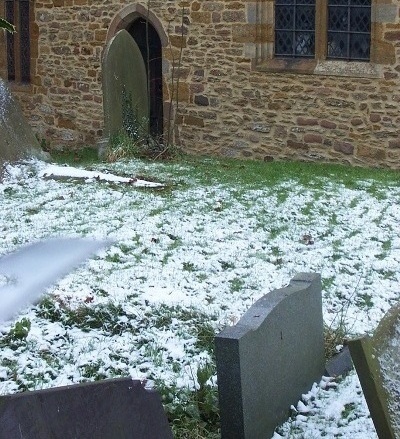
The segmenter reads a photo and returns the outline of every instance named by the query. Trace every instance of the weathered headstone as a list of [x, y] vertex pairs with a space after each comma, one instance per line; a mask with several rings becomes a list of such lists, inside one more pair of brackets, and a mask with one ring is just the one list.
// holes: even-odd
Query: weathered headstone
[[226, 328], [216, 336], [216, 347], [217, 369], [222, 439], [264, 439], [272, 436], [276, 426], [287, 419], [290, 405], [297, 403], [303, 393], [309, 390], [314, 382], [320, 380], [324, 370], [324, 349], [321, 285], [320, 275], [303, 273], [296, 276], [287, 287], [270, 292], [257, 301], [243, 316], [235, 326]]
[[27, 439], [164, 439], [172, 439], [172, 434], [158, 394], [154, 391], [144, 389], [140, 381], [134, 381], [129, 378], [121, 378], [30, 392], [0, 397], [0, 439], [22, 438]]
[[149, 129], [149, 108], [147, 86], [147, 77], [145, 65], [139, 48], [134, 40], [126, 30], [120, 30], [110, 41], [105, 49], [102, 68], [103, 88], [103, 99], [105, 122], [104, 139], [103, 143], [107, 143], [112, 137], [124, 133], [135, 139], [148, 133]]
[[0, 165], [5, 162], [14, 161], [23, 158], [34, 156], [46, 160], [50, 156], [42, 151], [36, 138], [31, 128], [28, 124], [24, 117], [21, 109], [18, 103], [12, 96], [5, 82], [0, 77]]
[[380, 439], [400, 439], [400, 314], [400, 303], [386, 314], [375, 331], [372, 337], [367, 336], [349, 341], [350, 351], [377, 433]]

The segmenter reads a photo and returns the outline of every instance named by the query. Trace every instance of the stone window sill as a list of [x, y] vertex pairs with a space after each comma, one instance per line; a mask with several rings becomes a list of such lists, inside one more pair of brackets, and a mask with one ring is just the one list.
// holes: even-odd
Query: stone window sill
[[22, 83], [13, 81], [9, 81], [7, 84], [12, 91], [17, 92], [32, 93], [33, 89], [33, 87], [31, 83]]
[[347, 61], [322, 60], [310, 59], [304, 59], [274, 58], [262, 62], [256, 66], [256, 70], [274, 73], [289, 73], [308, 74], [328, 76], [350, 77], [369, 78], [381, 78], [383, 75], [379, 64], [367, 62]]

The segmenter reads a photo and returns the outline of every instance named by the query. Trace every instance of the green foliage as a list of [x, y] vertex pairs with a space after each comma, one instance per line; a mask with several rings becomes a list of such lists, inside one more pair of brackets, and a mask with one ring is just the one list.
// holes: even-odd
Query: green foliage
[[325, 355], [325, 359], [328, 360], [338, 353], [337, 346], [344, 345], [345, 339], [349, 336], [347, 329], [344, 324], [341, 324], [336, 327], [324, 325], [324, 341]]
[[30, 320], [26, 318], [22, 318], [21, 320], [16, 322], [14, 326], [10, 331], [8, 335], [10, 339], [19, 340], [25, 340], [28, 335], [31, 328], [31, 324]]
[[348, 403], [344, 405], [344, 409], [341, 414], [341, 418], [350, 420], [348, 419], [354, 418], [354, 411], [356, 407], [354, 403]]
[[200, 350], [200, 351], [204, 350], [208, 352], [212, 358], [214, 357], [215, 347], [214, 340], [216, 333], [215, 329], [210, 323], [206, 322], [201, 322], [196, 325], [193, 329], [193, 333], [198, 338], [195, 344], [196, 348]]
[[155, 160], [159, 159], [168, 160], [179, 157], [180, 153], [179, 149], [173, 145], [165, 145], [162, 138], [159, 139], [155, 138], [148, 134], [144, 134], [144, 131], [140, 128], [136, 129], [135, 126], [140, 126], [139, 122], [135, 122], [129, 130], [125, 129], [110, 139], [108, 147], [105, 153], [105, 159], [109, 162], [113, 162], [124, 159], [133, 158], [151, 159]]
[[52, 161], [60, 164], [81, 165], [89, 165], [100, 162], [97, 149], [90, 147], [86, 148], [82, 148], [78, 150], [69, 150], [71, 149], [60, 151], [51, 151]]
[[14, 350], [18, 348], [21, 344], [25, 343], [27, 337], [29, 333], [31, 328], [31, 324], [30, 320], [26, 318], [23, 318], [19, 321], [17, 321], [7, 334], [0, 340], [0, 347], [8, 346]]
[[133, 106], [132, 92], [127, 92], [126, 87], [123, 87], [122, 94], [122, 122], [123, 130], [128, 136], [132, 141], [139, 141], [147, 135], [148, 120], [140, 121], [138, 120], [137, 111]]
[[174, 438], [179, 439], [216, 439], [220, 438], [220, 424], [217, 388], [210, 383], [210, 379], [215, 376], [215, 366], [211, 363], [206, 363], [197, 369], [196, 377], [197, 379], [197, 387], [195, 390], [185, 389], [187, 390], [178, 389], [176, 386], [166, 387], [162, 381], [156, 381], [156, 387], [160, 394], [173, 431]]
[[229, 283], [230, 287], [230, 291], [233, 293], [240, 292], [244, 285], [245, 285], [245, 281], [242, 279], [237, 277], [235, 278], [230, 280]]
[[106, 331], [111, 335], [117, 335], [124, 331], [135, 333], [140, 330], [141, 323], [132, 318], [125, 321], [121, 321], [120, 317], [126, 314], [120, 305], [116, 306], [111, 302], [99, 305], [89, 305], [93, 298], [91, 295], [86, 298], [88, 305], [82, 305], [75, 309], [72, 309], [66, 304], [59, 299], [53, 299], [49, 297], [44, 298], [40, 303], [36, 314], [40, 317], [45, 318], [53, 322], [59, 322], [68, 327], [78, 327], [83, 331], [89, 331], [92, 329], [98, 329]]
[[3, 29], [11, 33], [13, 33], [16, 31], [15, 26], [10, 23], [6, 20], [2, 18], [0, 18], [0, 29]]

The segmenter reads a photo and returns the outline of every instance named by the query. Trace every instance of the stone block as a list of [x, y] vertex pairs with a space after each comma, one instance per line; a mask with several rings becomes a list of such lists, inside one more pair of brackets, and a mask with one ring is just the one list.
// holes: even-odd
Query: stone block
[[322, 144], [323, 140], [323, 139], [322, 135], [314, 133], [306, 133], [304, 136], [304, 142], [309, 143], [311, 143]]
[[187, 115], [184, 118], [184, 124], [187, 125], [199, 127], [204, 127], [204, 120], [201, 118], [195, 116]]
[[172, 433], [162, 406], [160, 397], [155, 391], [145, 390], [140, 381], [134, 381], [129, 378], [121, 378], [68, 386], [4, 396], [0, 396], [0, 439], [20, 438], [35, 439], [72, 439], [76, 438], [85, 439], [93, 438], [110, 439], [126, 439], [130, 438], [141, 439], [172, 439]]
[[271, 40], [271, 28], [265, 25], [247, 24], [232, 24], [232, 41], [240, 43], [261, 43], [266, 42]]
[[380, 323], [372, 337], [366, 337], [350, 340], [349, 345], [350, 351], [377, 433], [380, 439], [398, 439], [400, 435], [400, 371], [399, 367], [400, 361], [400, 303], [389, 310]]
[[304, 273], [296, 276], [287, 287], [270, 292], [257, 301], [242, 317], [235, 326], [225, 328], [215, 339], [222, 439], [264, 439], [272, 436], [277, 425], [287, 419], [290, 405], [297, 403], [303, 393], [307, 392], [315, 381], [319, 381], [324, 371], [324, 349], [321, 285], [320, 274]]
[[340, 152], [344, 154], [349, 155], [353, 154], [354, 150], [354, 146], [351, 143], [343, 141], [335, 141], [334, 144], [334, 150]]
[[384, 160], [386, 157], [386, 152], [384, 149], [380, 149], [367, 146], [363, 145], [360, 145], [357, 150], [357, 157], [361, 157], [370, 158], [378, 160]]

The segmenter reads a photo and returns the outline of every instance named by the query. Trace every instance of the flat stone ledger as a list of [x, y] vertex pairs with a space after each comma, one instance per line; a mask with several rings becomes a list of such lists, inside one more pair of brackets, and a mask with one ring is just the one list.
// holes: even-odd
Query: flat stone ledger
[[400, 410], [400, 303], [388, 311], [377, 328], [372, 337], [365, 337], [348, 341], [351, 354], [377, 433], [380, 439], [400, 439], [400, 420], [399, 416]]
[[121, 378], [30, 392], [0, 397], [0, 439], [22, 438], [29, 439], [129, 439], [172, 439], [172, 433], [162, 406], [160, 396], [154, 391], [144, 389], [140, 381], [134, 381], [129, 378]]
[[270, 292], [257, 301], [243, 316], [235, 326], [225, 328], [215, 339], [216, 347], [217, 371], [221, 420], [222, 439], [264, 439], [272, 436], [276, 427], [287, 419], [291, 405], [297, 403], [303, 393], [307, 392], [315, 381], [320, 381], [324, 371], [324, 351], [321, 279], [319, 274], [305, 273], [295, 276], [287, 287]]
[[27, 122], [18, 103], [13, 97], [5, 82], [0, 77], [0, 164], [7, 162], [12, 162], [23, 158], [36, 157], [45, 160], [49, 159], [49, 155], [42, 151], [38, 142], [31, 128]]
[[113, 137], [124, 133], [133, 138], [142, 137], [149, 133], [149, 111], [147, 77], [145, 65], [139, 48], [129, 33], [123, 29], [118, 32], [110, 41], [105, 49], [102, 68], [103, 86], [103, 99], [105, 123], [105, 137], [107, 141]]

